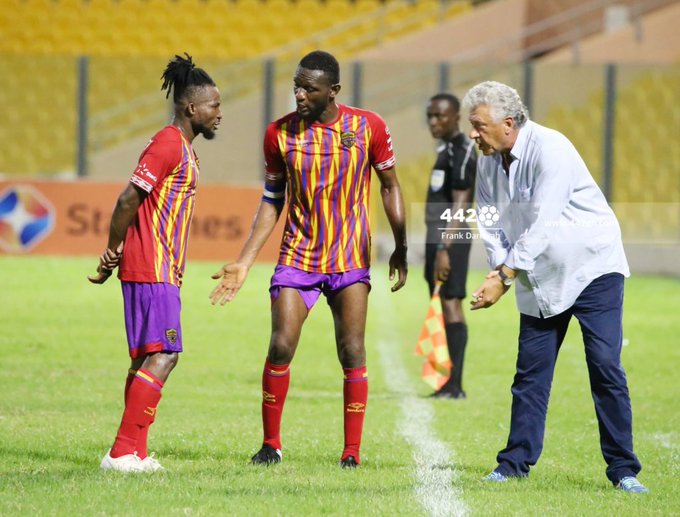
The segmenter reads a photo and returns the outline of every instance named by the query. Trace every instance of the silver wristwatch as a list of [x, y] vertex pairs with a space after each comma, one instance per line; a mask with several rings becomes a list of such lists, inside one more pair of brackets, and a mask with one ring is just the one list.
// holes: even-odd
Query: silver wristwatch
[[498, 269], [498, 275], [501, 280], [501, 282], [507, 287], [511, 287], [515, 279], [514, 277], [510, 277], [506, 274], [504, 273], [502, 269]]

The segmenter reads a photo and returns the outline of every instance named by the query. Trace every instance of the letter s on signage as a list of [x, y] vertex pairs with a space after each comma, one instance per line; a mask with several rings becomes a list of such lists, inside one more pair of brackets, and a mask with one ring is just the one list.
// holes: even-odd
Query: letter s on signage
[[68, 225], [66, 230], [69, 235], [82, 235], [88, 232], [88, 206], [83, 203], [76, 203], [68, 207], [67, 214], [67, 219]]

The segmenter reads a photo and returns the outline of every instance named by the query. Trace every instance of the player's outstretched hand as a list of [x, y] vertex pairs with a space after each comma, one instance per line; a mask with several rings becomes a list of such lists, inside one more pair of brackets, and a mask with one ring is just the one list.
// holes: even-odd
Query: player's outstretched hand
[[390, 281], [394, 280], [396, 272], [398, 276], [397, 282], [391, 287], [391, 291], [394, 292], [402, 288], [406, 282], [408, 270], [406, 255], [406, 248], [397, 248], [392, 254], [389, 261], [389, 277]]
[[210, 295], [212, 305], [219, 304], [224, 305], [232, 300], [236, 295], [245, 281], [248, 273], [248, 268], [245, 264], [232, 263], [224, 266], [216, 273], [212, 275], [213, 279], [220, 280], [219, 284], [214, 288]]

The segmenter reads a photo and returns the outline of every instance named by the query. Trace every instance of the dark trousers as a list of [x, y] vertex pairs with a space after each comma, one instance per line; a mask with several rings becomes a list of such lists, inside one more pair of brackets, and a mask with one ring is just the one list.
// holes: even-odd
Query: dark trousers
[[516, 372], [511, 391], [513, 396], [510, 432], [507, 445], [497, 456], [498, 471], [509, 476], [526, 476], [537, 461], [542, 450], [548, 403], [556, 360], [572, 315], [576, 317], [581, 327], [592, 395], [599, 427], [601, 451], [607, 464], [606, 476], [615, 484], [624, 476], [636, 475], [642, 468], [633, 451], [632, 430], [632, 414], [626, 376], [620, 361], [622, 341], [622, 314], [624, 279], [621, 274], [608, 274], [593, 280], [580, 295], [572, 307], [563, 313], [549, 318], [538, 318], [521, 314], [519, 344]]

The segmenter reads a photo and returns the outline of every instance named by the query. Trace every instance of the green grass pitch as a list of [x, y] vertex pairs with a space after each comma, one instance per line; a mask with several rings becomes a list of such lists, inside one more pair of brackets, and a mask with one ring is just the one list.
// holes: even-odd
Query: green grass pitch
[[[605, 476], [578, 326], [574, 322], [560, 354], [551, 399], [543, 455], [527, 480], [492, 486], [479, 480], [495, 466], [495, 455], [507, 439], [518, 317], [511, 295], [490, 310], [467, 313], [470, 332], [465, 375], [466, 401], [432, 401], [425, 398], [430, 390], [419, 378], [422, 359], [412, 354], [428, 304], [421, 268], [413, 266], [405, 289], [389, 294], [386, 264], [374, 264], [367, 341], [370, 390], [360, 469], [346, 472], [337, 466], [342, 447], [342, 377], [335, 351], [330, 314], [323, 298], [310, 314], [292, 369], [291, 385], [283, 419], [284, 463], [266, 469], [246, 464], [261, 442], [260, 377], [270, 331], [268, 288], [272, 265], [257, 265], [234, 302], [224, 307], [211, 307], [208, 297], [218, 263], [189, 263], [182, 292], [185, 351], [166, 386], [157, 419], [150, 433], [150, 448], [168, 471], [152, 475], [123, 475], [99, 471], [99, 461], [112, 442], [122, 411], [123, 386], [128, 363], [119, 283], [114, 278], [101, 287], [89, 284], [84, 277], [93, 271], [97, 258], [0, 257], [0, 515], [290, 516], [351, 515], [419, 516], [434, 515], [422, 502], [434, 497], [419, 469], [422, 459], [403, 431], [409, 425], [426, 425], [427, 436], [445, 445], [451, 458], [437, 468], [454, 471], [450, 487], [459, 510], [471, 515], [599, 516], [680, 515], [680, 389], [678, 385], [680, 358], [680, 280], [634, 275], [626, 284], [623, 363], [627, 371], [634, 413], [635, 448], [644, 466], [640, 478], [652, 491], [644, 497], [614, 491]], [[433, 413], [431, 422], [413, 422], [410, 402]], [[474, 289], [484, 274], [472, 272], [469, 287]]]

